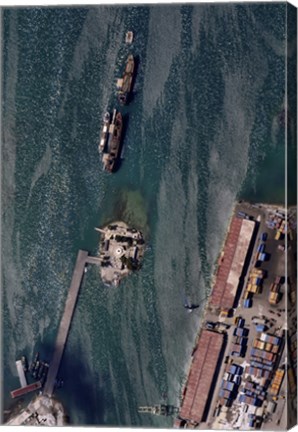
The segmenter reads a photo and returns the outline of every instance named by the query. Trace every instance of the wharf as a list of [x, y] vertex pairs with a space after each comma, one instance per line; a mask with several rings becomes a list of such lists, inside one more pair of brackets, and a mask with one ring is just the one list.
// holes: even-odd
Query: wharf
[[49, 369], [43, 392], [44, 395], [52, 396], [54, 390], [55, 382], [64, 350], [71, 322], [83, 276], [86, 262], [88, 262], [87, 258], [90, 258], [87, 251], [79, 250], [67, 298], [63, 315], [60, 324], [56, 341], [54, 353]]
[[21, 386], [21, 387], [25, 387], [27, 386], [27, 382], [24, 371], [23, 367], [22, 362], [21, 360], [17, 360], [16, 363], [17, 370]]
[[[289, 365], [293, 367], [293, 395], [296, 391], [295, 372], [296, 364], [296, 296], [288, 302], [286, 279], [295, 281], [295, 266], [296, 234], [290, 224], [286, 221], [283, 210], [279, 207], [272, 210], [271, 206], [253, 205], [246, 203], [239, 203], [236, 207], [219, 261], [211, 294], [205, 309], [202, 327], [192, 354], [191, 364], [186, 385], [183, 388], [179, 413], [174, 423], [174, 428], [231, 429], [272, 428], [286, 430], [287, 414], [294, 425], [296, 421], [296, 400], [291, 407], [289, 399], [286, 411], [287, 382], [284, 378], [274, 398], [270, 392], [277, 368], [287, 372]], [[268, 295], [277, 278], [280, 282], [281, 299], [275, 304], [270, 303]], [[218, 348], [206, 352], [214, 334], [224, 339], [221, 352]], [[293, 335], [294, 341], [292, 345], [293, 356], [287, 352], [287, 335]], [[214, 363], [210, 371], [204, 363], [205, 358]], [[292, 319], [286, 320], [285, 310], [289, 313]], [[261, 246], [265, 257], [259, 255]], [[282, 232], [280, 236], [276, 235], [277, 231]], [[290, 293], [295, 290], [294, 283]]]

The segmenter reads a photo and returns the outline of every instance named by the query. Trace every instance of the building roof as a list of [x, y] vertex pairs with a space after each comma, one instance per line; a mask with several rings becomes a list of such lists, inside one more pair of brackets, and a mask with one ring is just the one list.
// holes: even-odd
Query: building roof
[[200, 335], [196, 351], [195, 351], [189, 375], [185, 394], [179, 414], [181, 418], [199, 423], [202, 421], [211, 386], [217, 365], [223, 342], [223, 335], [219, 333], [211, 332], [207, 330], [203, 330]]
[[247, 253], [251, 240], [256, 222], [250, 220], [234, 217], [231, 223], [224, 247], [223, 254], [216, 277], [216, 281], [212, 291], [210, 304], [213, 306], [229, 309], [233, 307], [236, 294], [240, 278]]

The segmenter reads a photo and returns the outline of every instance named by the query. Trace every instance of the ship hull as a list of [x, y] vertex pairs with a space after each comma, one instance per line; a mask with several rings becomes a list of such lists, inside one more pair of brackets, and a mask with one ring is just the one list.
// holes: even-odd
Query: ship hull
[[135, 61], [133, 56], [129, 55], [127, 60], [125, 69], [124, 74], [121, 80], [120, 79], [120, 84], [118, 87], [118, 100], [120, 104], [124, 105], [128, 104], [133, 82], [135, 70]]
[[106, 151], [103, 155], [102, 159], [104, 170], [111, 173], [116, 170], [117, 164], [119, 158], [121, 147], [121, 143], [123, 123], [122, 116], [120, 112], [117, 113], [114, 111], [113, 119], [110, 125], [109, 134]]

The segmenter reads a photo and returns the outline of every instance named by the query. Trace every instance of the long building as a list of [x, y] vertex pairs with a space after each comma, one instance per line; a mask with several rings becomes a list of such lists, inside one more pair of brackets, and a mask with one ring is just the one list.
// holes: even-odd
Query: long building
[[212, 392], [212, 385], [216, 377], [215, 373], [219, 363], [220, 356], [223, 346], [224, 338], [223, 334], [218, 333], [206, 330], [203, 330], [200, 335], [197, 347], [194, 355], [187, 382], [181, 408], [179, 414], [180, 419], [196, 424], [200, 423], [206, 417], [208, 409], [208, 403], [209, 397]]
[[216, 281], [211, 294], [210, 305], [217, 308], [224, 309], [233, 309], [240, 278], [242, 274], [245, 261], [252, 238], [255, 226], [255, 221], [233, 217], [227, 237], [216, 277]]

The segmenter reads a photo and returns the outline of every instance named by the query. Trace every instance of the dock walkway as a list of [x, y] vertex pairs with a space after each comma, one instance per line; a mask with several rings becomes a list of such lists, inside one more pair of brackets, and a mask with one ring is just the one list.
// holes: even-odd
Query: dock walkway
[[100, 265], [102, 261], [100, 258], [91, 256], [88, 255], [86, 258], [86, 263], [91, 264]]
[[55, 346], [54, 354], [50, 364], [46, 382], [44, 387], [43, 394], [51, 397], [54, 390], [55, 382], [58, 371], [66, 342], [70, 325], [75, 307], [77, 298], [81, 284], [84, 272], [86, 262], [88, 262], [88, 253], [87, 251], [79, 250], [73, 274], [71, 283], [66, 301], [64, 312], [60, 324]]

